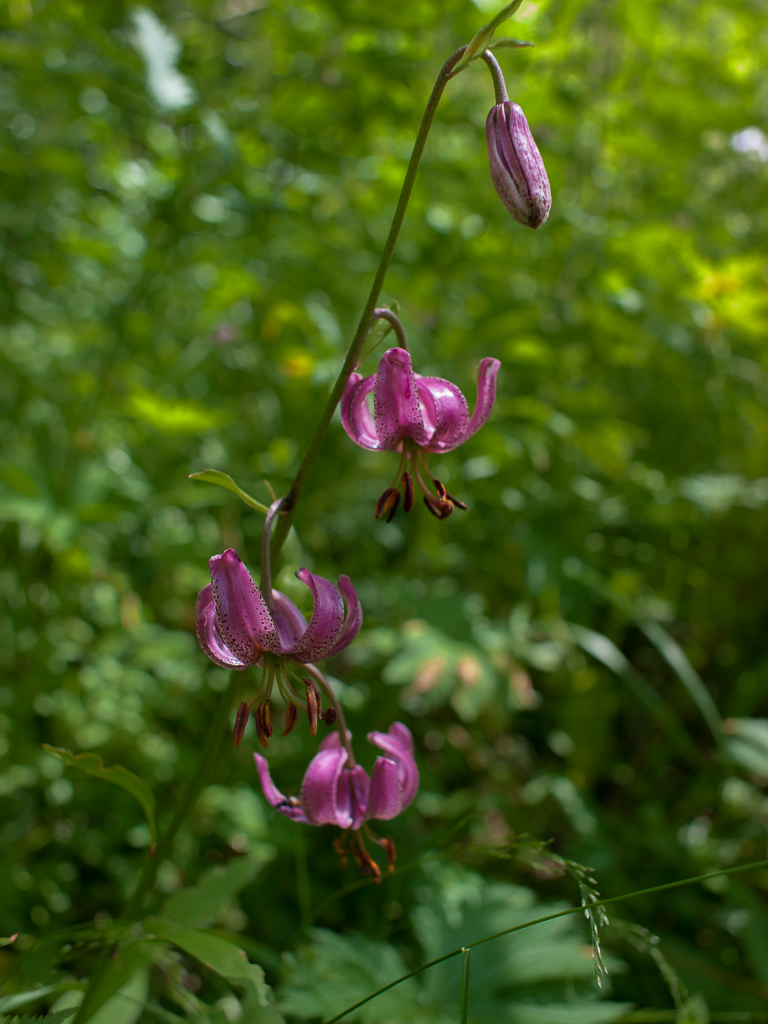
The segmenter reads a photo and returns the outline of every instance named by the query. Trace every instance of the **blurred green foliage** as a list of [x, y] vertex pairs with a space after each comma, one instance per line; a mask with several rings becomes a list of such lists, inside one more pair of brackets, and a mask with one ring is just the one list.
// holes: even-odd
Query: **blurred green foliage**
[[[765, 535], [768, 510], [768, 279], [768, 99], [766, 2], [527, 0], [507, 29], [537, 48], [499, 53], [512, 97], [524, 106], [548, 168], [555, 198], [549, 222], [535, 234], [511, 221], [489, 181], [483, 125], [494, 94], [485, 68], [475, 64], [450, 84], [436, 120], [383, 298], [399, 305], [419, 373], [447, 376], [471, 396], [477, 362], [490, 354], [503, 361], [496, 411], [482, 432], [433, 467], [470, 510], [439, 524], [421, 508], [388, 524], [373, 521], [373, 505], [397, 466], [394, 456], [357, 450], [335, 421], [297, 518], [276, 584], [309, 608], [292, 572], [300, 565], [355, 581], [367, 615], [360, 638], [330, 666], [357, 738], [400, 717], [414, 730], [423, 784], [414, 806], [391, 825], [403, 870], [374, 888], [340, 873], [328, 829], [303, 829], [265, 811], [250, 758], [256, 736], [223, 754], [190, 823], [159, 870], [159, 894], [172, 900], [230, 870], [215, 913], [179, 922], [156, 901], [160, 932], [133, 935], [131, 988], [105, 1008], [108, 1022], [277, 1017], [257, 967], [237, 975], [215, 940], [238, 944], [276, 987], [286, 1012], [312, 1017], [298, 996], [318, 983], [310, 965], [349, 956], [348, 979], [369, 950], [371, 978], [410, 967], [477, 928], [510, 922], [535, 900], [579, 901], [574, 881], [509, 852], [521, 832], [594, 867], [603, 894], [617, 894], [765, 855], [768, 766]], [[63, 0], [7, 0], [0, 11], [1, 422], [0, 485], [0, 777], [3, 935], [22, 934], [0, 953], [12, 999], [42, 981], [36, 1000], [3, 1004], [0, 1012], [64, 1011], [131, 888], [151, 837], [132, 794], [66, 767], [42, 743], [120, 764], [153, 787], [161, 830], [189, 777], [227, 674], [205, 660], [193, 635], [194, 601], [211, 555], [232, 545], [255, 569], [262, 518], [228, 491], [186, 477], [212, 467], [262, 501], [287, 490], [352, 335], [376, 266], [426, 97], [441, 62], [497, 11], [487, 0], [162, 0], [151, 9]], [[679, 1020], [703, 1020], [704, 1010], [758, 1010], [768, 997], [768, 871], [635, 900], [623, 913], [661, 935], [661, 950], [693, 993]], [[512, 943], [488, 949], [487, 986], [477, 988], [476, 1021], [596, 1021], [567, 1002], [595, 996], [585, 930], [522, 932], [534, 975], [510, 966]], [[670, 987], [649, 953], [608, 928], [601, 937], [614, 956], [606, 1021], [629, 1006], [672, 1008]], [[432, 1021], [458, 1013], [458, 960], [358, 1017], [374, 1023], [414, 996]], [[277, 784], [293, 793], [316, 746], [301, 726], [268, 750]], [[557, 989], [535, 990], [543, 964]], [[531, 1016], [522, 1005], [564, 1004]]]

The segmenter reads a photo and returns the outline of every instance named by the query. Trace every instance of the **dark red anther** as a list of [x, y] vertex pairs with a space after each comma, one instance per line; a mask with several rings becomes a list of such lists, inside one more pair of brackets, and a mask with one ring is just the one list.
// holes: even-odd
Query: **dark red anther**
[[390, 508], [396, 497], [399, 498], [399, 492], [390, 487], [386, 489], [377, 501], [375, 513], [375, 518], [379, 519]]
[[403, 511], [408, 514], [412, 511], [414, 503], [414, 489], [413, 480], [409, 472], [403, 473]]
[[282, 735], [284, 736], [290, 733], [296, 724], [298, 711], [297, 707], [291, 701], [286, 710], [285, 727]]
[[361, 836], [357, 832], [357, 846], [352, 845], [351, 850], [360, 871], [364, 875], [371, 875], [375, 884], [379, 884], [381, 880], [381, 870], [366, 848]]
[[267, 700], [257, 706], [255, 715], [257, 734], [262, 746], [266, 748], [269, 744], [269, 739], [272, 735], [271, 716], [271, 710], [269, 701]]
[[396, 513], [400, 503], [400, 494], [399, 490], [394, 492], [395, 496], [394, 501], [386, 521], [390, 523], [394, 517]]
[[320, 712], [319, 716], [327, 726], [333, 725], [337, 719], [337, 712], [335, 708], [331, 707], [324, 711]]
[[450, 516], [453, 510], [452, 504], [446, 501], [445, 502], [434, 499], [430, 500], [427, 496], [424, 496], [424, 503], [433, 515], [440, 520], [445, 520]]
[[446, 489], [440, 480], [433, 478], [433, 483], [434, 481], [436, 491], [441, 501], [445, 501], [448, 496]]
[[467, 510], [467, 505], [454, 497], [450, 493], [446, 492], [447, 500], [451, 502], [454, 506], [462, 510]]
[[307, 710], [309, 722], [310, 734], [313, 738], [317, 734], [318, 720], [321, 710], [321, 696], [315, 684], [312, 680], [305, 679], [306, 689]]
[[241, 744], [250, 713], [248, 703], [242, 702], [238, 708], [235, 725], [233, 731], [233, 742], [236, 747]]

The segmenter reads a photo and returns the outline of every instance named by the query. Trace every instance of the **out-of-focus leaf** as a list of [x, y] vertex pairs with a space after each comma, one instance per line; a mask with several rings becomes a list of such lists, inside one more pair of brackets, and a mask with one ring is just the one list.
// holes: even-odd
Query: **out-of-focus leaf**
[[725, 721], [724, 726], [727, 736], [724, 745], [725, 754], [738, 766], [761, 777], [768, 778], [768, 719], [732, 718]]
[[101, 757], [92, 753], [75, 754], [63, 748], [57, 748], [43, 743], [44, 749], [60, 759], [68, 766], [78, 768], [87, 774], [115, 784], [132, 794], [139, 802], [143, 808], [150, 831], [152, 845], [156, 842], [155, 808], [156, 802], [154, 794], [146, 782], [132, 772], [120, 765], [105, 767]]
[[272, 1005], [272, 990], [265, 982], [262, 968], [249, 962], [246, 953], [235, 944], [217, 935], [197, 929], [178, 928], [169, 923], [155, 919], [148, 919], [146, 925], [154, 936], [169, 942], [198, 960], [229, 982], [245, 989], [244, 1014], [247, 1008], [255, 1024], [260, 1022], [276, 1024], [281, 1019]]
[[227, 899], [235, 895], [248, 885], [275, 854], [275, 848], [265, 844], [257, 844], [247, 856], [234, 858], [225, 866], [217, 865], [205, 872], [195, 886], [175, 893], [168, 897], [162, 905], [160, 916], [184, 926], [194, 926], [213, 918]]
[[230, 476], [220, 471], [213, 469], [206, 469], [200, 472], [189, 474], [190, 479], [196, 480], [220, 486], [232, 491], [236, 494], [249, 506], [261, 512], [265, 513], [268, 511], [268, 507], [252, 497], [240, 488]]
[[[346, 936], [324, 929], [313, 929], [311, 944], [302, 948], [291, 962], [286, 980], [278, 993], [280, 1009], [286, 1014], [302, 1019], [329, 1018], [408, 971], [398, 952], [388, 944], [375, 942], [358, 935]], [[418, 1001], [418, 984], [413, 980], [409, 980], [376, 998], [350, 1016], [350, 1022], [361, 1021], [365, 1024], [378, 1024], [383, 1021], [416, 1022], [425, 1018]]]
[[407, 708], [412, 701], [426, 702], [427, 707], [440, 707], [448, 702], [464, 721], [474, 721], [497, 692], [497, 677], [493, 668], [481, 652], [473, 645], [457, 642], [441, 631], [420, 620], [409, 622], [403, 632], [403, 648], [388, 663], [382, 675], [387, 683], [407, 686], [400, 698]]
[[[164, 945], [153, 938], [138, 940], [127, 944], [118, 949], [116, 955], [111, 957], [93, 992], [89, 994], [89, 1010], [83, 1021], [95, 1021], [99, 1024], [113, 1024], [108, 1018], [100, 1015], [103, 1008], [111, 1003], [112, 999], [123, 990], [132, 985], [137, 975], [146, 977], [146, 971], [151, 964], [163, 956]], [[117, 1004], [122, 1012], [128, 1013], [128, 998], [135, 1007], [132, 995]], [[130, 987], [131, 992], [140, 990], [146, 993], [145, 982], [135, 982], [137, 988]]]
[[152, 427], [162, 434], [171, 435], [196, 434], [207, 432], [225, 424], [229, 418], [225, 413], [205, 406], [195, 401], [176, 399], [170, 400], [160, 395], [142, 389], [134, 392], [128, 399], [127, 408], [128, 413]]

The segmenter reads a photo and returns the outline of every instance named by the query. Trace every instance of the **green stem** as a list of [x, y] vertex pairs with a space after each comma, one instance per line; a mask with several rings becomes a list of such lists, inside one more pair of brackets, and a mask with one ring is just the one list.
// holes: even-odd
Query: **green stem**
[[270, 540], [273, 521], [279, 510], [283, 499], [276, 499], [270, 506], [267, 512], [262, 532], [260, 556], [260, 591], [269, 610], [274, 613], [275, 607], [272, 589], [272, 579], [270, 553]]
[[365, 306], [344, 363], [290, 490], [280, 507], [283, 514], [274, 532], [272, 543], [272, 561], [274, 565], [290, 529], [294, 513], [315, 463], [335, 410], [350, 377], [358, 365], [360, 354], [371, 324], [371, 320], [384, 283], [411, 195], [426, 142], [436, 111], [452, 70], [466, 48], [462, 47], [452, 54], [440, 70], [426, 107], [416, 139], [384, 250]]
[[469, 1007], [469, 988], [470, 968], [471, 948], [467, 947], [463, 947], [461, 951], [463, 959], [462, 962], [462, 983], [460, 1007], [460, 1024], [467, 1024]]
[[[131, 921], [137, 919], [145, 899], [153, 890], [160, 865], [170, 854], [177, 834], [189, 815], [211, 773], [211, 768], [218, 757], [228, 718], [240, 681], [237, 674], [233, 672], [227, 690], [221, 695], [212, 720], [207, 725], [208, 730], [196, 771], [185, 789], [167, 829], [160, 838], [152, 855], [148, 855], [134, 892], [127, 901], [121, 916], [122, 920]], [[85, 996], [71, 1024], [82, 1024], [90, 1018], [99, 1006], [94, 1006], [99, 984], [109, 964], [113, 948], [105, 942], [95, 964]]]
[[353, 749], [351, 743], [351, 735], [348, 729], [341, 705], [331, 685], [320, 670], [314, 665], [308, 663], [305, 667], [309, 673], [313, 675], [321, 685], [337, 715], [336, 725], [343, 744], [347, 751], [348, 757], [346, 768], [352, 768], [356, 766]]
[[488, 66], [493, 80], [496, 104], [498, 105], [509, 101], [505, 82], [501, 68], [494, 56], [489, 50], [485, 50], [481, 58]]
[[574, 914], [582, 914], [584, 910], [621, 902], [637, 897], [681, 887], [717, 877], [768, 866], [768, 859], [726, 869], [723, 869], [617, 896], [594, 901], [585, 905], [554, 913], [500, 931], [447, 953], [426, 963], [380, 988], [323, 1023], [334, 1024], [385, 992], [428, 969], [462, 954], [471, 949], [499, 938], [539, 924]]
[[295, 854], [297, 882], [297, 892], [302, 928], [308, 937], [312, 924], [312, 904], [309, 872], [308, 867], [306, 843], [306, 836], [303, 827], [296, 827], [294, 831]]

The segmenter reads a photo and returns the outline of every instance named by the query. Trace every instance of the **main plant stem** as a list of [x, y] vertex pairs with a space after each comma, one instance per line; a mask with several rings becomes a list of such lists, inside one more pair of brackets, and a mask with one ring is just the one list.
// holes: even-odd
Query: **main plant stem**
[[388, 270], [411, 195], [426, 142], [439, 103], [453, 68], [467, 47], [462, 47], [452, 54], [440, 70], [425, 110], [415, 142], [389, 233], [369, 295], [344, 363], [290, 490], [281, 506], [281, 515], [272, 539], [272, 564], [274, 565], [291, 527], [294, 512], [317, 458], [334, 413], [349, 379], [356, 368]]
[[[154, 888], [159, 867], [170, 854], [177, 834], [189, 815], [204, 786], [210, 780], [212, 767], [218, 757], [228, 718], [240, 680], [233, 671], [227, 690], [221, 695], [212, 720], [207, 725], [208, 730], [195, 773], [185, 788], [167, 828], [160, 838], [152, 855], [148, 855], [134, 892], [128, 899], [121, 915], [122, 920], [132, 921], [138, 918], [144, 901]], [[82, 1024], [90, 1018], [99, 1006], [95, 1004], [99, 985], [108, 966], [114, 948], [105, 942], [92, 972], [85, 995], [72, 1024]]]

